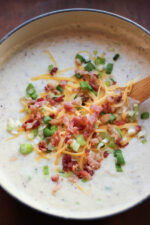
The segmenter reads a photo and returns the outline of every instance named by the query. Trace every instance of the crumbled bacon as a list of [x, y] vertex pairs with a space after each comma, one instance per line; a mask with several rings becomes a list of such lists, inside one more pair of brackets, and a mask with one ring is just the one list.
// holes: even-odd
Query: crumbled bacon
[[51, 120], [50, 123], [52, 125], [59, 125], [63, 124], [63, 117], [59, 117], [61, 118]]
[[56, 175], [51, 176], [51, 180], [54, 182], [58, 182], [59, 178], [59, 175], [58, 174]]
[[100, 119], [102, 123], [106, 123], [109, 122], [111, 114], [105, 114], [101, 116]]
[[84, 170], [88, 172], [91, 176], [93, 176], [95, 172], [94, 169], [92, 169], [89, 165], [85, 165], [84, 168]]
[[42, 142], [39, 142], [38, 146], [39, 148], [42, 152], [46, 152], [47, 150], [47, 143], [44, 141], [40, 141]]
[[73, 113], [75, 110], [71, 102], [65, 102], [64, 105], [64, 109], [68, 112], [69, 112]]
[[107, 158], [109, 154], [107, 151], [104, 151], [103, 155], [105, 159], [106, 158]]
[[45, 87], [45, 91], [48, 92], [52, 91], [53, 92], [56, 88], [56, 86], [52, 84], [50, 84], [48, 83]]
[[60, 85], [62, 88], [66, 86], [67, 82], [68, 81], [63, 80], [61, 82], [60, 80]]
[[111, 104], [110, 102], [106, 102], [106, 103], [102, 105], [103, 109], [103, 112], [106, 113], [112, 113], [112, 109]]
[[115, 98], [115, 101], [118, 103], [120, 103], [122, 99], [122, 94], [121, 94]]
[[55, 187], [53, 188], [52, 192], [53, 196], [59, 189], [60, 191], [61, 186], [62, 187], [61, 185], [57, 183]]
[[77, 173], [77, 177], [81, 178], [80, 179], [84, 178], [88, 180], [91, 180], [91, 176], [87, 171], [83, 170], [82, 170]]
[[140, 132], [142, 128], [141, 127], [140, 125], [136, 125], [135, 128], [136, 132]]
[[126, 146], [130, 143], [128, 142], [124, 144], [119, 141], [116, 141], [116, 144], [121, 148], [127, 147]]
[[72, 159], [70, 155], [64, 155], [62, 159], [63, 170], [67, 172], [70, 171], [72, 171], [73, 165], [76, 165], [77, 163], [77, 161], [72, 161]]
[[56, 68], [55, 66], [50, 72], [51, 75], [54, 75], [58, 70], [57, 66]]
[[79, 178], [75, 175], [74, 175], [70, 177], [69, 176], [68, 181], [72, 183], [76, 183], [78, 179]]
[[98, 91], [99, 87], [99, 85], [92, 82], [90, 82], [90, 84], [95, 91]]
[[111, 137], [114, 137], [115, 141], [115, 143], [120, 143], [120, 142], [122, 138], [115, 128], [113, 127], [109, 124], [108, 125], [108, 132], [110, 133]]
[[52, 146], [56, 147], [59, 143], [60, 141], [60, 135], [58, 131], [56, 131], [50, 139], [51, 141]]
[[60, 103], [58, 102], [62, 102], [65, 95], [61, 95], [61, 96], [54, 98], [54, 101]]
[[120, 126], [125, 124], [126, 122], [123, 120], [116, 120], [114, 123], [115, 125]]
[[92, 104], [91, 107], [90, 107], [93, 112], [99, 113], [103, 111], [103, 107], [101, 106], [99, 106]]
[[36, 120], [30, 119], [26, 121], [25, 121], [22, 126], [22, 129], [23, 127], [25, 131], [28, 130], [36, 128], [40, 125], [40, 120]]
[[72, 101], [72, 104], [75, 105], [80, 106], [82, 104], [82, 100], [81, 97], [78, 97]]

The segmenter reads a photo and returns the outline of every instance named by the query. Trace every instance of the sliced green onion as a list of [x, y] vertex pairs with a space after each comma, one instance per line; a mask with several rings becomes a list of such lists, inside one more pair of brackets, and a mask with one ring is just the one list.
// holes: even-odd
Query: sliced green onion
[[25, 105], [24, 109], [26, 113], [31, 113], [31, 111], [28, 107], [28, 105]]
[[144, 140], [141, 140], [142, 145], [143, 144], [147, 143], [147, 139], [142, 139]]
[[99, 51], [95, 50], [93, 51], [94, 55], [97, 55], [99, 53], [97, 52]]
[[45, 124], [49, 124], [49, 120], [50, 121], [53, 119], [49, 116], [44, 116], [43, 121]]
[[109, 147], [114, 149], [115, 148], [117, 147], [116, 142], [115, 144], [114, 138], [111, 138], [109, 143]]
[[119, 172], [123, 172], [123, 170], [121, 166], [122, 165], [116, 164], [115, 163], [116, 169], [116, 171]]
[[101, 138], [104, 139], [106, 138], [109, 139], [109, 135], [108, 132], [101, 132], [100, 135]]
[[91, 62], [88, 62], [86, 66], [85, 65], [84, 69], [89, 72], [95, 69], [94, 63], [93, 65]]
[[98, 146], [97, 144], [97, 149], [100, 149], [106, 146], [105, 145], [103, 142], [99, 142]]
[[105, 64], [105, 60], [106, 62], [105, 58], [99, 57], [97, 57], [94, 62], [95, 64], [96, 65]]
[[52, 98], [56, 98], [62, 96], [60, 95], [56, 95], [53, 93], [51, 93], [48, 95]]
[[24, 155], [26, 155], [32, 152], [33, 146], [31, 143], [24, 143], [26, 144], [21, 144], [20, 147], [20, 153]]
[[75, 152], [79, 152], [78, 151], [80, 147], [80, 144], [75, 140], [73, 139], [71, 144], [70, 146]]
[[56, 131], [57, 129], [58, 128], [54, 125], [49, 128], [45, 128], [43, 129], [43, 133], [44, 137], [52, 136]]
[[31, 97], [33, 100], [37, 99], [38, 96], [35, 88], [31, 82], [27, 87], [26, 89], [26, 93], [27, 97]]
[[143, 112], [141, 115], [141, 119], [148, 119], [149, 117], [149, 112]]
[[51, 63], [48, 67], [48, 71], [51, 72], [53, 69], [54, 67]]
[[103, 75], [103, 72], [101, 70], [98, 74], [98, 76], [100, 79]]
[[44, 165], [46, 166], [43, 166], [43, 174], [45, 175], [49, 175], [49, 169], [48, 165]]
[[38, 129], [36, 128], [31, 131], [33, 135], [34, 139], [38, 134]]
[[76, 94], [74, 98], [75, 100], [78, 96], [79, 98], [79, 94]]
[[110, 84], [111, 86], [110, 81], [106, 80], [108, 81], [105, 81], [106, 86], [108, 86], [109, 88]]
[[86, 142], [83, 136], [84, 135], [78, 135], [76, 136], [76, 140], [80, 145], [81, 146], [82, 146], [86, 145]]
[[106, 67], [106, 74], [111, 74], [111, 73], [113, 69], [113, 64], [112, 63], [108, 63]]
[[117, 132], [118, 132], [121, 137], [123, 137], [123, 134], [121, 130], [119, 129], [121, 128], [116, 127], [118, 128], [115, 128]]
[[82, 55], [78, 54], [75, 56], [75, 59], [79, 59], [82, 63], [86, 63], [86, 61], [84, 57]]
[[61, 94], [63, 92], [63, 88], [59, 85], [58, 84], [56, 88]]
[[75, 77], [79, 79], [83, 78], [82, 77], [82, 75], [78, 73], [75, 73]]
[[116, 164], [119, 165], [125, 165], [125, 161], [121, 150], [119, 149], [117, 150], [115, 150], [114, 153], [114, 157], [116, 157]]
[[114, 55], [113, 60], [116, 61], [117, 61], [117, 60], [120, 56], [118, 53]]
[[83, 90], [92, 91], [93, 90], [92, 86], [88, 83], [84, 81], [82, 81], [81, 80], [80, 85]]
[[114, 122], [115, 119], [116, 121], [116, 116], [113, 114], [111, 114], [109, 121], [110, 123]]
[[85, 182], [86, 184], [87, 180], [86, 178], [82, 178], [81, 180], [84, 184]]

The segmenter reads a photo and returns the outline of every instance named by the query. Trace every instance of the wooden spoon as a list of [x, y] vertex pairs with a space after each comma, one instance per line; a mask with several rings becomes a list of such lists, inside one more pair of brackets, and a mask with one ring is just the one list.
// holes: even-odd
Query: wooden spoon
[[143, 79], [139, 81], [134, 84], [133, 83], [133, 87], [130, 94], [130, 97], [139, 101], [141, 102], [139, 103], [141, 103], [150, 97], [150, 75], [148, 76]]

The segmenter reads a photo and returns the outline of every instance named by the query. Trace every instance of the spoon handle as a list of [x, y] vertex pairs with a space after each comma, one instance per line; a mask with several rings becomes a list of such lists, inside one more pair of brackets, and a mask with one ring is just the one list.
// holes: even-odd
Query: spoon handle
[[140, 101], [141, 103], [150, 97], [150, 75], [148, 76], [143, 79], [139, 81], [134, 84], [130, 94], [130, 98], [131, 96], [132, 98]]

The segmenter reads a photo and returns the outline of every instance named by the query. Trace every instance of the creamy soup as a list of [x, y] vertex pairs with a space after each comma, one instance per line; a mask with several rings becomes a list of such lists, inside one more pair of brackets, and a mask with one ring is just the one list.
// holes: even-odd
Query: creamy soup
[[[67, 217], [88, 217], [105, 215], [123, 209], [132, 205], [149, 195], [150, 185], [150, 151], [149, 149], [150, 139], [148, 134], [146, 138], [148, 143], [143, 144], [136, 138], [132, 139], [128, 146], [123, 150], [126, 163], [122, 173], [117, 173], [115, 166], [115, 158], [110, 154], [102, 163], [101, 167], [95, 174], [91, 180], [85, 183], [78, 181], [79, 185], [85, 189], [85, 194], [73, 184], [64, 179], [61, 183], [62, 187], [55, 195], [52, 195], [52, 191], [55, 185], [50, 178], [55, 173], [54, 168], [54, 159], [47, 160], [42, 158], [38, 163], [35, 159], [37, 153], [33, 152], [26, 156], [21, 155], [19, 151], [19, 145], [27, 141], [24, 133], [16, 139], [8, 141], [5, 140], [11, 136], [6, 130], [8, 118], [21, 119], [24, 113], [18, 113], [22, 106], [19, 101], [20, 97], [25, 96], [25, 90], [32, 77], [42, 74], [47, 72], [47, 66], [51, 63], [50, 59], [44, 50], [49, 50], [55, 58], [60, 69], [74, 66], [74, 58], [76, 53], [81, 50], [88, 50], [92, 52], [96, 49], [99, 54], [104, 53], [108, 61], [111, 62], [114, 54], [119, 53], [120, 57], [114, 64], [113, 74], [118, 83], [122, 85], [139, 75], [145, 76], [149, 74], [150, 68], [149, 60], [143, 57], [137, 49], [130, 48], [119, 41], [111, 40], [95, 34], [83, 34], [79, 36], [70, 34], [65, 35], [51, 36], [40, 41], [36, 41], [12, 56], [0, 69], [0, 122], [1, 126], [0, 139], [0, 179], [4, 187], [20, 199], [34, 207], [49, 213], [61, 215]], [[34, 81], [34, 85], [39, 93], [43, 92], [43, 88], [46, 84], [46, 80]], [[150, 102], [149, 100], [140, 105], [140, 112], [150, 111]], [[150, 128], [150, 119], [146, 120], [140, 120], [140, 124], [143, 125], [147, 132]], [[50, 171], [50, 175], [44, 177], [42, 169], [44, 165], [49, 165]], [[65, 76], [72, 76], [75, 72], [69, 71]]]

